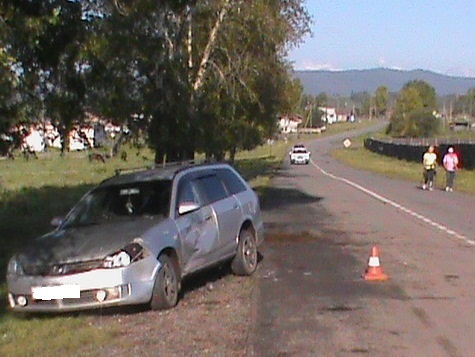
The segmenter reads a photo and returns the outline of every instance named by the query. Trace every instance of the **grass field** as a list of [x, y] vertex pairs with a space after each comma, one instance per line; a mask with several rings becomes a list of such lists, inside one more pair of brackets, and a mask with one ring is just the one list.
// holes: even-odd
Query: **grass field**
[[[410, 162], [377, 154], [365, 149], [363, 145], [364, 136], [353, 139], [353, 146], [347, 149], [337, 149], [332, 152], [332, 156], [338, 160], [356, 168], [371, 171], [389, 177], [402, 179], [417, 183], [421, 183], [422, 173], [422, 165], [418, 163]], [[475, 171], [460, 170], [457, 173], [455, 184], [455, 190], [475, 194]], [[445, 184], [445, 173], [443, 169], [439, 167], [436, 182], [437, 188], [443, 189]]]
[[[104, 163], [96, 161], [90, 163], [86, 152], [76, 152], [60, 157], [58, 152], [41, 153], [37, 160], [20, 158], [0, 161], [0, 244], [2, 248], [0, 252], [0, 356], [37, 356], [76, 355], [78, 350], [82, 351], [81, 356], [95, 355], [96, 347], [112, 343], [119, 327], [113, 324], [105, 328], [100, 328], [95, 325], [96, 315], [63, 315], [22, 317], [10, 313], [6, 308], [6, 288], [4, 280], [7, 261], [12, 254], [30, 241], [51, 229], [50, 222], [53, 217], [64, 215], [80, 197], [102, 180], [114, 174], [116, 168], [149, 166], [153, 164], [153, 153], [148, 150], [136, 150], [128, 148], [128, 161], [124, 162], [118, 158], [109, 159]], [[296, 142], [302, 142], [348, 130], [361, 128], [372, 123], [363, 122], [352, 124], [345, 123], [332, 125], [326, 132], [316, 135], [291, 136], [286, 140], [276, 140], [273, 145], [263, 145], [251, 151], [245, 151], [237, 153], [235, 166], [259, 194], [264, 194], [274, 171], [279, 168], [291, 145]]]

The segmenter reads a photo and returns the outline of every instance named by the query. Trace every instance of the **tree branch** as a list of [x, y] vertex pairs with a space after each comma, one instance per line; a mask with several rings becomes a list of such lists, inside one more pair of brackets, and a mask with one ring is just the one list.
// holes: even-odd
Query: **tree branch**
[[219, 12], [218, 16], [212, 29], [202, 57], [200, 63], [195, 80], [193, 86], [194, 91], [196, 91], [202, 86], [203, 82], [203, 78], [206, 70], [206, 66], [209, 60], [210, 55], [217, 38], [218, 31], [227, 13], [231, 6], [231, 0], [224, 0], [224, 3]]

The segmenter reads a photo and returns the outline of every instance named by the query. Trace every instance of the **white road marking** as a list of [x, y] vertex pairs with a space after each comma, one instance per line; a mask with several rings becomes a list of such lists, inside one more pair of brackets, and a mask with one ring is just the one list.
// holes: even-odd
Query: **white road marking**
[[342, 177], [337, 176], [325, 170], [318, 165], [311, 159], [310, 163], [323, 174], [335, 180], [341, 181], [378, 200], [384, 203], [392, 206], [434, 227], [472, 246], [475, 246], [475, 241], [466, 237], [462, 234], [456, 232], [430, 219], [407, 208], [395, 202], [372, 191], [354, 182]]

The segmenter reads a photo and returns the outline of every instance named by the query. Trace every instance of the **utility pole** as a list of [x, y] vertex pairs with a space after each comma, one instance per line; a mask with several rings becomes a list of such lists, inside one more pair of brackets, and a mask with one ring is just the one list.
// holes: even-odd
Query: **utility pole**
[[449, 112], [449, 123], [453, 122], [452, 121], [452, 117], [453, 103], [451, 99], [450, 103]]
[[307, 121], [305, 127], [308, 128], [309, 121], [311, 124], [311, 128], [313, 125], [313, 104], [311, 104], [310, 107], [309, 113], [307, 119]]
[[446, 104], [445, 99], [443, 103], [442, 114], [442, 118], [443, 130], [447, 129], [446, 128], [446, 121], [447, 117], [446, 112]]
[[371, 122], [372, 118], [372, 98], [370, 95], [369, 102], [369, 119]]

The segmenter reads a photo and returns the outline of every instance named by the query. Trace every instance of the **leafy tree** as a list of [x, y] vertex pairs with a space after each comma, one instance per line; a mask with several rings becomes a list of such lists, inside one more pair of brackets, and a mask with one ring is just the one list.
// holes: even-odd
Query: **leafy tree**
[[322, 120], [324, 113], [324, 112], [317, 107], [315, 107], [313, 111], [312, 109], [311, 116], [311, 118], [310, 127], [315, 128], [319, 128], [323, 126], [324, 124], [324, 122]]
[[387, 132], [394, 136], [408, 137], [429, 136], [437, 132], [439, 125], [438, 119], [434, 117], [433, 110], [430, 106], [431, 96], [432, 90], [425, 85], [419, 82], [415, 85], [405, 85], [397, 97], [393, 112]]
[[385, 116], [387, 110], [389, 98], [389, 94], [388, 90], [386, 86], [381, 86], [376, 89], [374, 97], [375, 110], [377, 115], [381, 116]]
[[326, 106], [328, 102], [329, 99], [327, 94], [324, 92], [322, 92], [317, 95], [315, 99], [317, 106]]
[[458, 96], [452, 96], [447, 98], [452, 105], [452, 114], [459, 115], [468, 115], [472, 116], [475, 111], [475, 88], [470, 88], [465, 95]]
[[[285, 76], [283, 85], [286, 87], [281, 88], [281, 95], [283, 101], [279, 103], [279, 107], [282, 112], [296, 112], [298, 113], [301, 109], [300, 98], [304, 97], [303, 96], [303, 86], [300, 80], [296, 78], [292, 78], [292, 77], [289, 73], [292, 71], [289, 69], [282, 68], [283, 72], [285, 69]], [[286, 66], [282, 62], [281, 65]]]
[[[228, 148], [221, 148], [229, 151], [232, 160], [237, 149], [249, 149], [262, 142], [263, 138], [271, 136], [276, 128], [276, 118], [279, 113], [288, 113], [294, 110], [302, 91], [301, 84], [291, 79], [290, 69], [282, 59], [287, 44], [309, 24], [300, 27], [300, 1], [280, 2], [263, 2], [253, 1], [245, 4], [239, 2], [230, 8], [227, 20], [223, 22], [220, 32], [216, 40], [216, 50], [210, 56], [209, 60], [213, 65], [204, 79], [209, 85], [204, 85], [202, 89], [217, 88], [221, 91], [220, 98], [225, 98], [221, 107], [211, 106], [218, 110], [214, 117], [226, 118], [223, 127], [218, 126], [221, 134], [227, 138]], [[288, 23], [290, 17], [298, 26], [293, 27]], [[208, 97], [202, 92], [196, 92], [196, 96]], [[218, 153], [217, 158], [221, 157], [223, 153]], [[202, 150], [209, 152], [204, 146]]]
[[413, 88], [417, 90], [422, 101], [423, 107], [427, 110], [433, 111], [437, 109], [436, 100], [436, 94], [435, 90], [431, 85], [424, 81], [420, 80], [414, 80], [410, 81], [404, 85], [403, 90], [409, 88]]
[[[274, 132], [277, 113], [294, 110], [301, 92], [301, 86], [291, 79], [289, 67], [283, 58], [289, 49], [300, 41], [309, 30], [309, 17], [302, 0], [249, 1], [211, 0], [207, 1], [181, 0], [25, 0], [14, 1], [0, 1], [2, 26], [7, 29], [0, 37], [6, 43], [13, 68], [21, 95], [4, 100], [2, 105], [11, 104], [20, 96], [28, 118], [43, 113], [60, 123], [65, 136], [74, 123], [82, 120], [86, 111], [112, 118], [117, 122], [137, 126], [141, 131], [148, 130], [149, 145], [155, 150], [157, 162], [192, 158], [197, 149], [220, 158], [226, 150], [233, 156], [237, 149], [252, 148]], [[0, 81], [8, 82], [6, 71], [0, 75]]]
[[11, 58], [8, 55], [5, 50], [0, 48], [0, 133], [6, 133], [17, 116], [19, 107], [18, 88], [18, 80], [16, 75], [12, 69], [14, 65]]
[[325, 114], [318, 108], [326, 105], [327, 97], [325, 93], [322, 93], [314, 97], [311, 95], [302, 95], [301, 106], [298, 112], [302, 114], [305, 119], [305, 126], [316, 128], [323, 126], [322, 117]]
[[166, 1], [140, 0], [132, 2], [116, 2], [116, 7], [108, 7], [106, 2], [101, 9], [102, 16], [96, 19], [93, 24], [95, 36], [91, 38], [87, 48], [88, 70], [89, 106], [93, 112], [114, 119], [117, 123], [130, 124], [131, 118], [138, 116], [142, 118], [140, 125], [148, 131], [149, 144], [155, 151], [156, 162], [180, 160], [192, 155], [194, 130], [193, 110], [190, 105], [192, 90], [192, 76], [188, 62], [188, 50], [187, 45], [188, 27], [192, 1]]
[[440, 125], [440, 120], [435, 117], [431, 111], [424, 110], [415, 113], [411, 115], [411, 120], [414, 124], [412, 130], [413, 131], [408, 131], [407, 136], [412, 137], [429, 137], [438, 132]]
[[270, 2], [217, 0], [203, 2], [138, 0], [117, 3], [116, 9], [103, 7], [104, 17], [97, 21], [96, 37], [90, 44], [90, 88], [94, 89], [90, 102], [96, 111], [113, 116], [124, 123], [132, 114], [141, 113], [149, 122], [149, 140], [156, 153], [156, 161], [192, 158], [195, 151], [205, 152], [208, 156], [223, 157], [225, 150], [234, 153], [237, 149], [250, 148], [262, 142], [263, 137], [275, 130], [276, 113], [290, 107], [295, 99], [288, 100], [286, 94], [295, 92], [288, 69], [282, 59], [288, 44], [296, 42], [308, 29], [307, 14], [299, 0]]
[[351, 101], [355, 104], [357, 112], [358, 110], [359, 115], [369, 115], [370, 111], [371, 103], [371, 97], [369, 93], [367, 92], [359, 92], [355, 93], [352, 93], [350, 97]]
[[[80, 55], [85, 36], [85, 23], [82, 3], [87, 2], [61, 0], [29, 1], [23, 0], [15, 2], [5, 1], [1, 3], [5, 21], [9, 30], [8, 47], [15, 62], [14, 68], [20, 82], [21, 94], [25, 107], [29, 109], [28, 120], [35, 120], [34, 114], [41, 117], [45, 114], [57, 120], [63, 128], [63, 133], [66, 137], [74, 121], [82, 119], [84, 111], [82, 105], [85, 95], [85, 88], [82, 82]], [[66, 139], [63, 148], [67, 147]]]
[[13, 65], [12, 60], [5, 51], [0, 50], [0, 136], [0, 154], [5, 155], [15, 143], [12, 139], [9, 132], [11, 127], [18, 119], [21, 108], [21, 104], [19, 96], [17, 76], [13, 73], [12, 69]]

